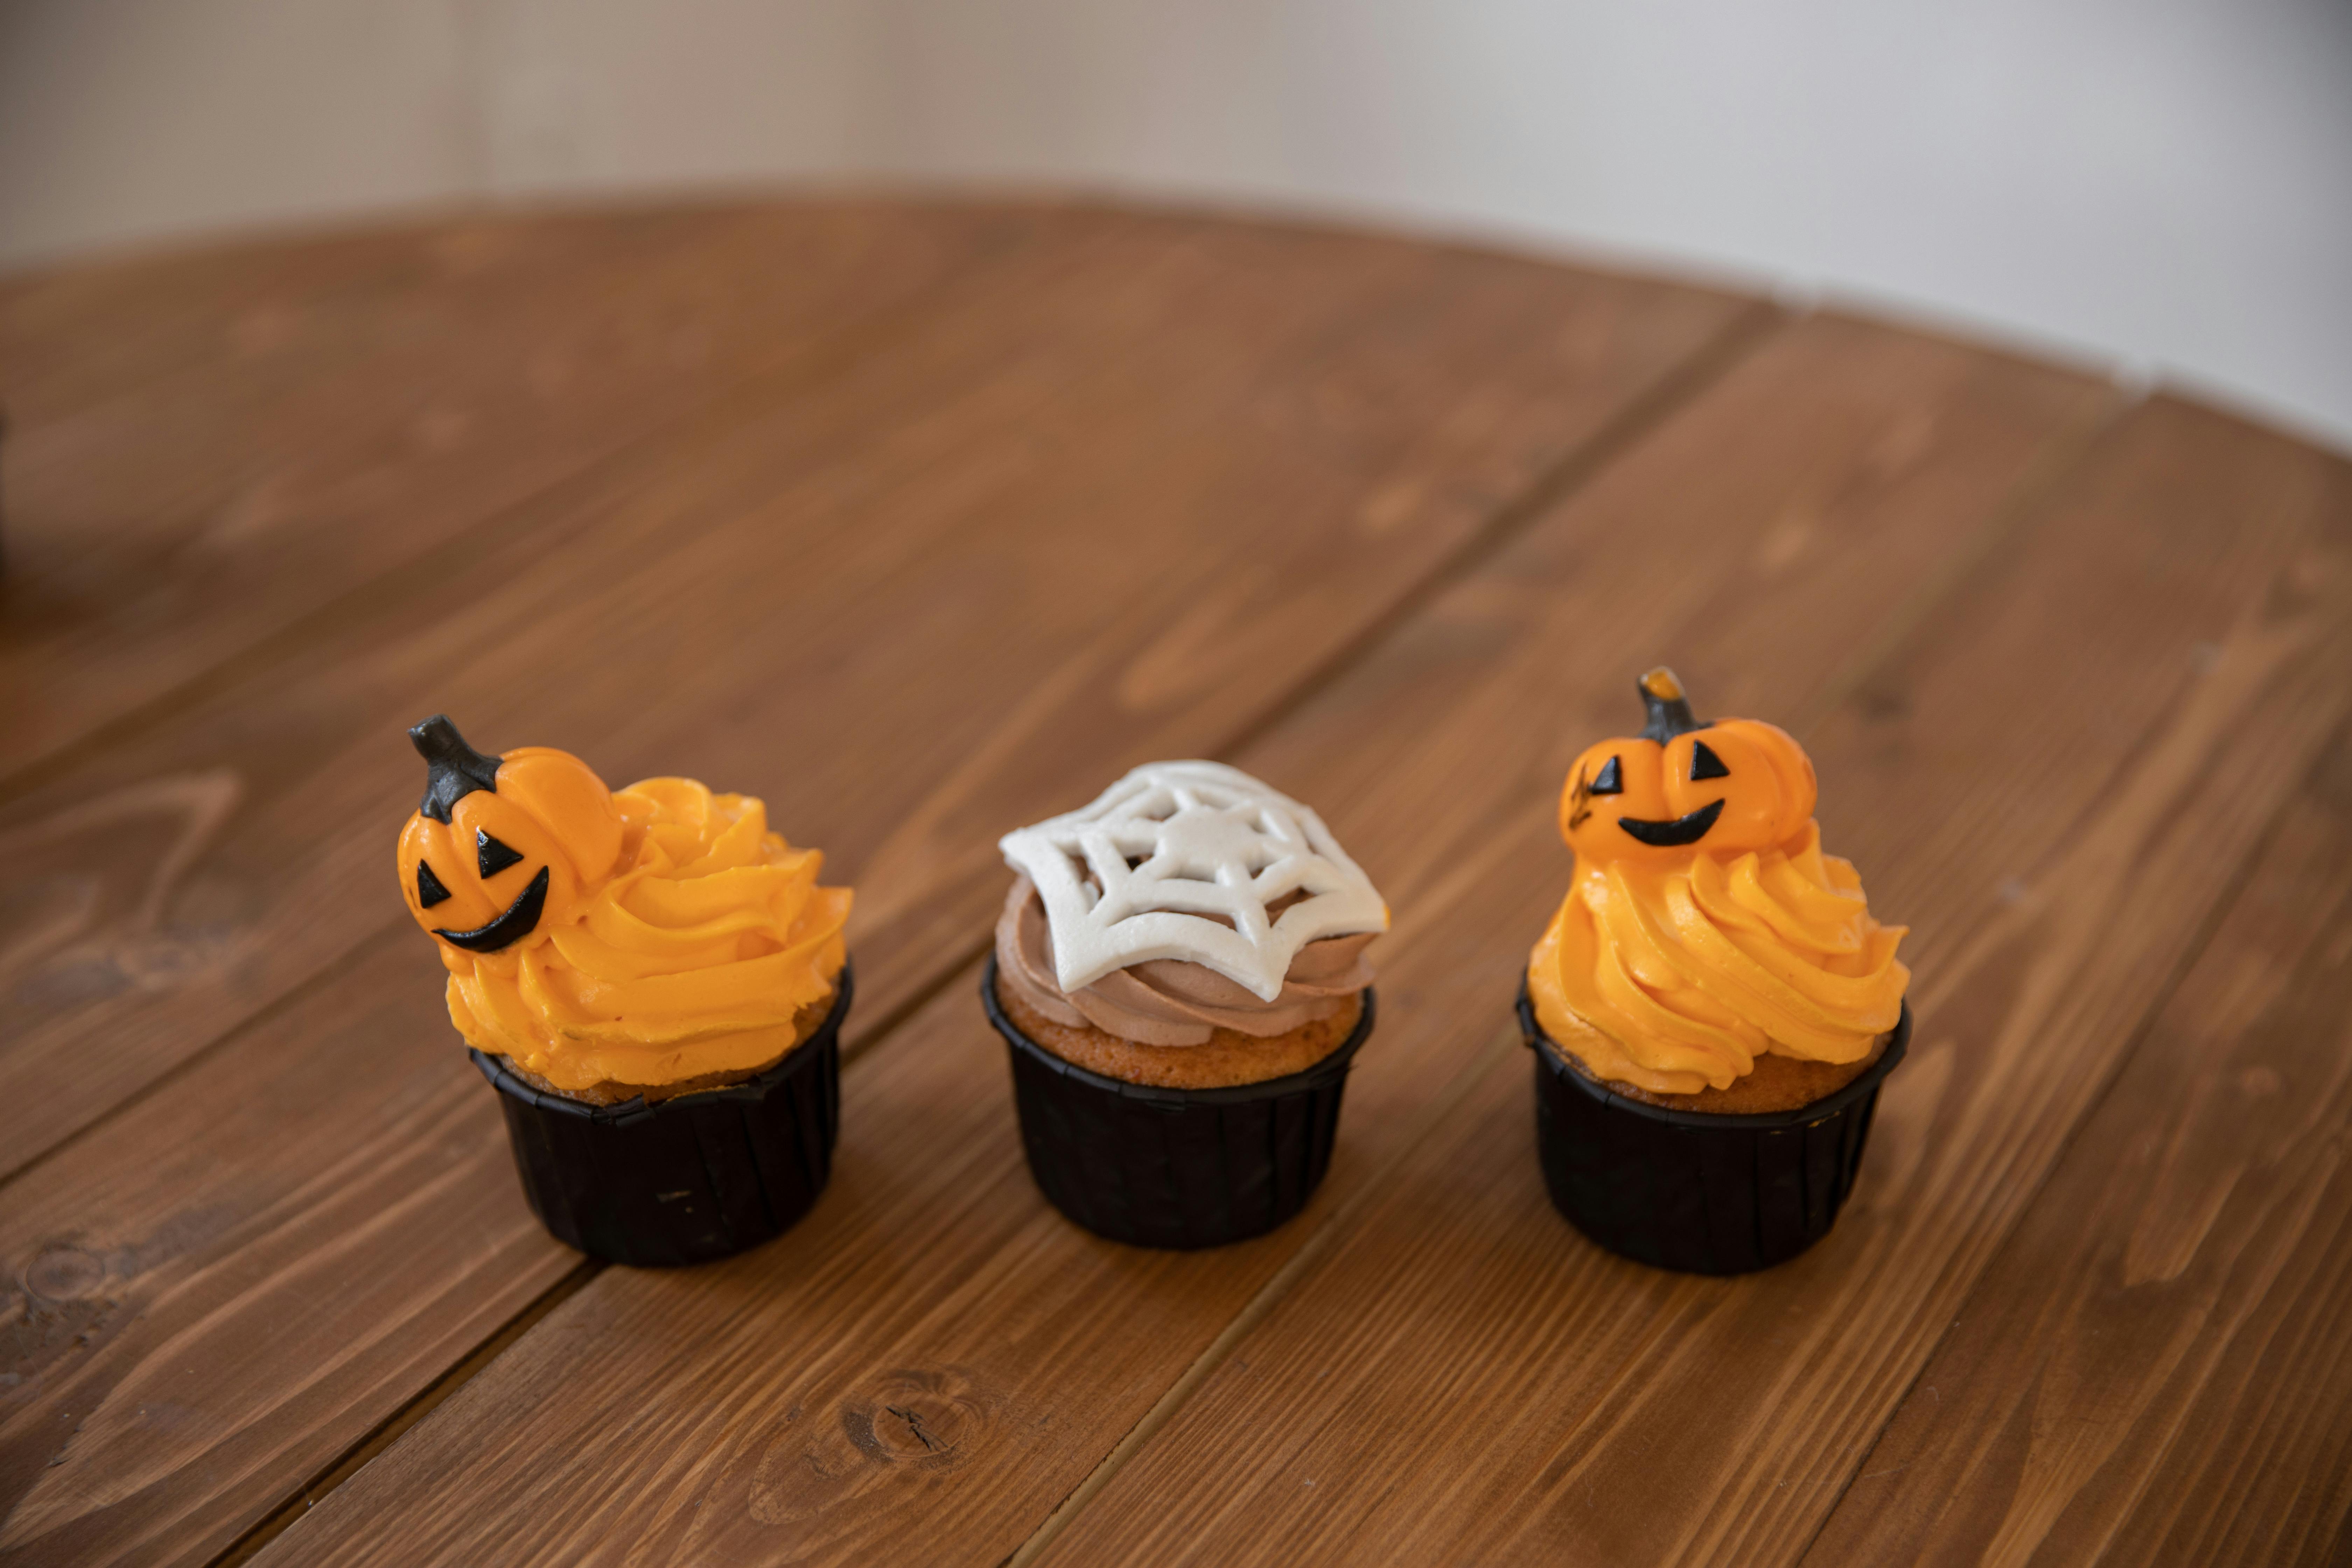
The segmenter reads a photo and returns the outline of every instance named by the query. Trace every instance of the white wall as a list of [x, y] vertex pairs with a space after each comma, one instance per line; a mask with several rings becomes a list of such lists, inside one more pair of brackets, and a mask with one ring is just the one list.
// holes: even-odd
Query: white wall
[[842, 177], [1081, 186], [1331, 213], [1715, 270], [1751, 285], [1788, 282], [2167, 373], [2352, 445], [2352, 5], [2343, 0], [1980, 0], [1960, 6], [1855, 0], [0, 0], [0, 266], [229, 226], [293, 223], [386, 207]]

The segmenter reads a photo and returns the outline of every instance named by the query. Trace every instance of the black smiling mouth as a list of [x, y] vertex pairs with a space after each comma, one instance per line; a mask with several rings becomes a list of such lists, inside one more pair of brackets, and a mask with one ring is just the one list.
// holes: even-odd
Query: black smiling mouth
[[1618, 824], [1629, 836], [1648, 846], [1659, 847], [1681, 847], [1696, 843], [1708, 832], [1721, 814], [1725, 802], [1718, 800], [1676, 819], [1665, 821], [1624, 817], [1618, 818]]
[[502, 949], [530, 933], [540, 921], [550, 885], [549, 868], [543, 865], [529, 885], [502, 913], [482, 926], [465, 931], [436, 930], [435, 935], [461, 949], [483, 954]]

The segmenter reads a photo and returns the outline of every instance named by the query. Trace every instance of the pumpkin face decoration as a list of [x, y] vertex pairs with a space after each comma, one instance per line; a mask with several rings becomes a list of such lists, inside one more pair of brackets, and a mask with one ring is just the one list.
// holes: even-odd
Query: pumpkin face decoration
[[1583, 752], [1571, 770], [1559, 808], [1562, 835], [1583, 863], [1670, 858], [1698, 849], [1719, 858], [1784, 845], [1802, 831], [1813, 815], [1818, 789], [1811, 763], [1791, 736], [1770, 723], [1739, 718], [1706, 722], [1696, 718], [1679, 680], [1664, 666], [1641, 676], [1637, 686], [1648, 709], [1648, 722], [1637, 737], [1605, 741]]
[[397, 860], [405, 901], [419, 924], [447, 946], [476, 955], [498, 952], [572, 920], [612, 875], [622, 848], [624, 820], [604, 781], [575, 756], [550, 748], [525, 746], [493, 758], [473, 751], [445, 715], [436, 715], [408, 732], [429, 768], [425, 797], [402, 831]]

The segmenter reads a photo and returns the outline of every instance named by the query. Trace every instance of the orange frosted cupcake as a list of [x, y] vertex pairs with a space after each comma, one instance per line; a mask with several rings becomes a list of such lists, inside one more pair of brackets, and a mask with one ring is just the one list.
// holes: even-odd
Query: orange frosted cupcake
[[614, 793], [576, 756], [533, 746], [490, 757], [471, 749], [444, 715], [409, 731], [429, 771], [425, 797], [399, 837], [398, 863], [404, 899], [447, 967], [449, 1016], [501, 1099], [527, 1196], [551, 1233], [583, 1250], [622, 1263], [679, 1263], [722, 1256], [781, 1232], [811, 1205], [826, 1181], [838, 1116], [837, 1037], [852, 988], [843, 932], [851, 890], [817, 886], [823, 857], [772, 833], [758, 798], [715, 793], [693, 780], [656, 777]]
[[1519, 1003], [1522, 1025], [1538, 1055], [1539, 1142], [1549, 1187], [1561, 1211], [1601, 1244], [1647, 1262], [1711, 1274], [1745, 1271], [1789, 1258], [1827, 1231], [1851, 1186], [1880, 1085], [1908, 1042], [1907, 970], [1895, 955], [1905, 931], [1874, 919], [1853, 866], [1823, 852], [1813, 815], [1818, 786], [1811, 761], [1788, 733], [1758, 720], [1699, 721], [1672, 672], [1657, 668], [1638, 682], [1650, 721], [1638, 736], [1602, 742], [1579, 757], [1561, 797], [1560, 829], [1577, 858], [1569, 894], [1531, 954]]

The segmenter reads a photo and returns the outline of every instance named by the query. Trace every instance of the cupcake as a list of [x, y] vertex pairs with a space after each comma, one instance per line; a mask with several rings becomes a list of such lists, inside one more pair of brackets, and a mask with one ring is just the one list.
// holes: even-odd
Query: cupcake
[[1895, 956], [1905, 930], [1874, 920], [1853, 867], [1821, 849], [1813, 766], [1795, 740], [1772, 724], [1750, 720], [1698, 721], [1672, 671], [1660, 667], [1638, 681], [1649, 721], [1637, 737], [1601, 742], [1578, 758], [1561, 799], [1560, 827], [1576, 858], [1570, 890], [1531, 954], [1519, 1001], [1520, 1023], [1538, 1058], [1538, 1147], [1550, 1195], [1565, 1215], [1601, 1245], [1649, 1264], [1714, 1275], [1754, 1270], [1793, 1256], [1828, 1231], [1853, 1184], [1880, 1086], [1908, 1042], [1907, 970]]
[[1015, 873], [982, 986], [984, 1008], [1009, 1047], [1024, 1149], [1037, 1185], [1073, 1221], [1112, 1240], [1179, 1249], [1220, 1245], [1270, 1231], [1302, 1208], [1328, 1168], [1348, 1066], [1372, 1029], [1375, 1005], [1366, 947], [1389, 923], [1382, 900], [1313, 811], [1233, 767], [1195, 760], [1138, 767], [1087, 807], [1006, 835], [1000, 847]]
[[408, 731], [429, 768], [424, 799], [400, 835], [397, 860], [404, 898], [448, 969], [447, 1008], [477, 1066], [499, 1093], [524, 1191], [535, 1213], [558, 1238], [611, 1262], [672, 1265], [726, 1256], [780, 1233], [809, 1208], [825, 1184], [838, 1121], [838, 1031], [852, 996], [843, 931], [852, 892], [816, 885], [823, 858], [769, 831], [762, 802], [679, 778], [651, 778], [614, 793], [576, 756], [530, 746], [490, 757], [474, 751], [444, 715]]

